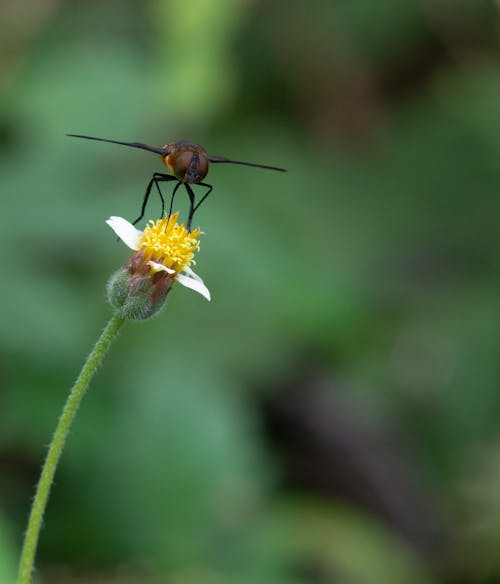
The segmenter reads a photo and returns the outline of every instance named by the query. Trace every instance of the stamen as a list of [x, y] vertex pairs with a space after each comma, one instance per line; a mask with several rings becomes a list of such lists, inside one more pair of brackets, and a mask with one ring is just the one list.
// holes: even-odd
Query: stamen
[[140, 246], [144, 251], [152, 260], [162, 264], [178, 272], [187, 266], [194, 264], [194, 252], [199, 251], [199, 243], [198, 238], [201, 232], [198, 228], [189, 233], [184, 224], [178, 224], [177, 222], [179, 215], [177, 212], [167, 218], [163, 218], [155, 222], [151, 220], [146, 227], [142, 236]]

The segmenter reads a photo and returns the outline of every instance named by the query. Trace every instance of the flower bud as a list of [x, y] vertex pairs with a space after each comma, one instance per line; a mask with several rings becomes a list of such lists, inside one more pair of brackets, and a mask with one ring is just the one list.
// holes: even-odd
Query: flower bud
[[174, 281], [172, 275], [164, 271], [158, 272], [152, 272], [142, 250], [132, 256], [125, 265], [112, 275], [107, 284], [107, 292], [108, 300], [122, 318], [129, 320], [146, 320], [159, 312], [165, 303], [167, 295]]

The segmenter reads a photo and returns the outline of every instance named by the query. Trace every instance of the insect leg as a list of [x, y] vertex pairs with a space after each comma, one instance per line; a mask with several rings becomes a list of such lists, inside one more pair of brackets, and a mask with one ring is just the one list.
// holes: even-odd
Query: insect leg
[[[176, 177], [169, 175], [161, 173], [154, 173], [153, 178], [161, 200], [162, 208], [161, 217], [164, 217], [165, 207], [165, 202], [159, 184], [161, 182], [179, 181]], [[172, 195], [172, 198], [170, 208], [169, 215], [170, 217], [172, 207], [173, 199], [175, 192], [179, 185], [177, 184]]]
[[173, 205], [174, 199], [178, 189], [182, 183], [179, 180], [178, 182], [174, 188], [174, 189], [172, 193], [170, 204], [169, 212], [168, 216], [170, 217], [172, 214]]
[[164, 201], [157, 183], [160, 182], [177, 181], [177, 179], [173, 176], [160, 173], [154, 173], [152, 178], [149, 182], [144, 196], [141, 208], [141, 212], [139, 216], [132, 224], [134, 225], [138, 223], [144, 216], [146, 207], [149, 199], [153, 183], [157, 186], [162, 202], [162, 211], [164, 211]]
[[184, 183], [186, 190], [187, 190], [190, 201], [190, 208], [187, 222], [186, 227], [188, 231], [191, 231], [191, 225], [194, 213], [195, 207], [195, 196], [193, 191], [189, 185], [188, 183]]
[[155, 178], [156, 179], [153, 179], [159, 196], [161, 201], [161, 218], [165, 217], [164, 216], [165, 210], [165, 203], [163, 195], [159, 186], [159, 180]]
[[208, 196], [213, 189], [213, 186], [205, 183], [199, 182], [201, 183], [196, 183], [201, 186], [208, 187], [208, 190], [196, 205], [193, 210], [193, 214], [195, 212]]

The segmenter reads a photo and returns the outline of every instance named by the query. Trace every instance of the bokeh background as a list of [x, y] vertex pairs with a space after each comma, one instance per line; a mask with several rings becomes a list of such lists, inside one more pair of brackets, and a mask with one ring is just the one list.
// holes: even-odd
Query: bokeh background
[[[156, 157], [145, 152], [67, 138], [67, 131], [160, 145], [183, 137], [203, 144], [210, 153], [287, 167], [287, 175], [235, 166], [214, 166], [208, 179], [216, 188], [194, 221], [205, 231], [196, 269], [212, 291], [212, 303], [178, 285], [159, 318], [127, 326], [112, 349], [83, 404], [65, 450], [49, 504], [37, 560], [37, 583], [308, 584], [500, 583], [500, 108], [499, 3], [487, 0], [314, 0], [310, 2], [256, 1], [2, 0], [0, 27], [1, 316], [0, 324], [0, 583], [14, 583], [18, 553], [42, 459], [67, 392], [93, 342], [110, 315], [104, 292], [106, 278], [129, 257], [103, 221], [112, 214], [135, 219], [148, 178], [162, 166]], [[160, 206], [153, 198], [147, 217], [158, 217]]]

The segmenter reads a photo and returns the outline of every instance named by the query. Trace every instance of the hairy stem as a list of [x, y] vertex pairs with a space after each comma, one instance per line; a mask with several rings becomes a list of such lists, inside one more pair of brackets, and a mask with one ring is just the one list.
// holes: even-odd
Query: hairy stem
[[106, 326], [87, 359], [76, 381], [71, 390], [63, 410], [51, 442], [43, 467], [32, 506], [27, 529], [25, 535], [19, 568], [18, 584], [29, 584], [31, 580], [36, 550], [44, 513], [57, 467], [65, 442], [78, 408], [97, 369], [124, 322], [120, 317], [114, 315]]

